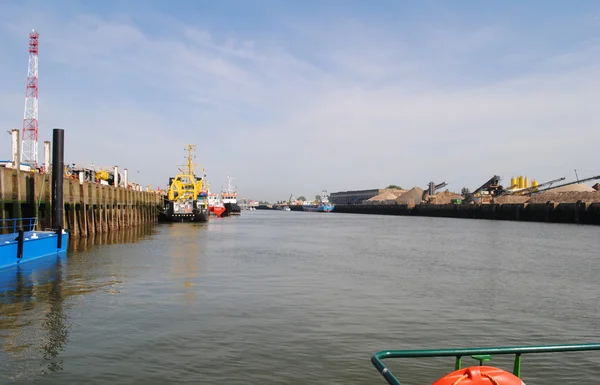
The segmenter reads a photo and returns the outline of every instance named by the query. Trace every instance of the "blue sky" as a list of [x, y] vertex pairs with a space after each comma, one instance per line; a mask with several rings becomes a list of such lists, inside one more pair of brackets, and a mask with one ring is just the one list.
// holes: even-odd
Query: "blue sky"
[[[389, 184], [425, 187], [430, 180], [448, 182], [451, 190], [459, 191], [463, 186], [475, 188], [496, 173], [506, 179], [520, 174], [543, 181], [560, 177], [574, 178], [573, 168], [582, 176], [600, 174], [596, 161], [598, 132], [600, 4], [591, 0], [572, 3], [561, 1], [508, 1], [496, 4], [477, 1], [218, 1], [119, 1], [93, 2], [68, 1], [0, 2], [0, 123], [6, 130], [22, 126], [24, 89], [27, 64], [27, 33], [33, 28], [40, 30], [40, 142], [50, 139], [53, 126], [65, 128], [67, 162], [127, 167], [136, 182], [164, 188], [169, 177], [184, 160], [184, 144], [197, 144], [197, 162], [204, 165], [213, 188], [220, 188], [229, 174], [235, 176], [240, 195], [257, 199], [286, 199], [290, 194], [312, 196], [324, 189], [331, 191], [383, 187]], [[9, 156], [10, 138], [6, 134], [1, 151]]]

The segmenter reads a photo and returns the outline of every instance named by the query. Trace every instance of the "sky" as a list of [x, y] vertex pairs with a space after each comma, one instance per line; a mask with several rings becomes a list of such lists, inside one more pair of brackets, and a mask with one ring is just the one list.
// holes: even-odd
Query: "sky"
[[[496, 174], [507, 184], [512, 176], [525, 175], [540, 182], [563, 177], [574, 181], [576, 168], [579, 178], [600, 174], [597, 158], [600, 116], [600, 3], [594, 1], [420, 1], [382, 0], [373, 2], [332, 0], [287, 2], [282, 0], [158, 1], [0, 1], [0, 129], [22, 128], [28, 53], [28, 33], [34, 28], [40, 32], [39, 65], [39, 143], [51, 139], [53, 127], [65, 129], [65, 162], [87, 165], [128, 168], [131, 181], [164, 189], [169, 179], [185, 161], [185, 144], [197, 144], [196, 162], [204, 167], [212, 190], [220, 190], [230, 174], [241, 198], [276, 201], [302, 195], [311, 197], [321, 192], [379, 188], [394, 184], [407, 188], [445, 181], [452, 192], [467, 186], [473, 190]], [[0, 158], [10, 158], [10, 136], [6, 133], [0, 143]]]

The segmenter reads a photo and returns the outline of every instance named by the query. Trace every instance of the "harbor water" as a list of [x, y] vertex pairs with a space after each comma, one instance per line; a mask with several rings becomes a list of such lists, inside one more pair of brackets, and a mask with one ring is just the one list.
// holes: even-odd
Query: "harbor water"
[[[273, 211], [245, 211], [238, 217], [215, 219], [203, 224], [161, 224], [151, 228], [137, 227], [126, 232], [74, 240], [67, 256], [0, 271], [0, 383], [162, 384], [167, 383], [246, 384], [385, 384], [369, 358], [377, 350], [500, 346], [600, 342], [600, 302], [598, 250], [600, 243], [597, 227], [588, 226], [454, 219]], [[595, 384], [600, 373], [600, 352], [524, 355], [522, 377], [527, 384]], [[386, 361], [403, 384], [428, 384], [453, 369], [453, 358]], [[489, 364], [511, 369], [512, 357], [496, 358]]]

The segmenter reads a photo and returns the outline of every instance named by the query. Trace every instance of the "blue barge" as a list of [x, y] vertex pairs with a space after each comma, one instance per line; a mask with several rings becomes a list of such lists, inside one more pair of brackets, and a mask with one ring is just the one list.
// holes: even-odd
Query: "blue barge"
[[0, 234], [0, 269], [11, 267], [30, 261], [66, 252], [67, 250], [69, 233], [62, 229], [55, 231], [39, 231], [35, 230], [36, 224], [36, 218], [20, 218], [18, 219], [7, 219], [0, 228], [0, 232], [4, 232], [9, 231], [9, 233]]
[[[37, 218], [16, 218], [3, 220], [0, 225], [0, 269], [18, 266], [23, 263], [47, 257], [58, 255], [67, 251], [69, 233], [63, 229], [63, 212], [64, 208], [63, 191], [64, 167], [64, 129], [54, 128], [53, 133], [52, 174], [52, 229], [41, 231], [37, 230]], [[14, 163], [18, 163], [20, 154], [18, 146]], [[20, 169], [16, 168], [16, 175], [18, 180]], [[17, 143], [20, 143], [18, 136], [17, 131]]]

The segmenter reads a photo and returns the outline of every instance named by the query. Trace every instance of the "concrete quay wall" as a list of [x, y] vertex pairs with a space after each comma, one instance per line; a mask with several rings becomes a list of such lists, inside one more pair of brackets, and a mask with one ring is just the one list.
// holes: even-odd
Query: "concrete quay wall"
[[[64, 216], [63, 223], [73, 236], [86, 236], [92, 234], [118, 231], [125, 228], [148, 223], [155, 223], [157, 219], [158, 208], [162, 205], [163, 197], [156, 193], [111, 186], [65, 178], [63, 187], [64, 207]], [[8, 168], [0, 168], [0, 219], [6, 226], [6, 219], [17, 218], [37, 218], [37, 229], [50, 228], [52, 214], [51, 175], [31, 172], [19, 171]]]
[[549, 202], [541, 204], [487, 204], [477, 205], [473, 204], [423, 205], [412, 206], [408, 205], [335, 205], [335, 212], [342, 213], [393, 215], [437, 217], [481, 219], [533, 222], [566, 223], [600, 225], [600, 203], [580, 202], [573, 203], [559, 203]]

